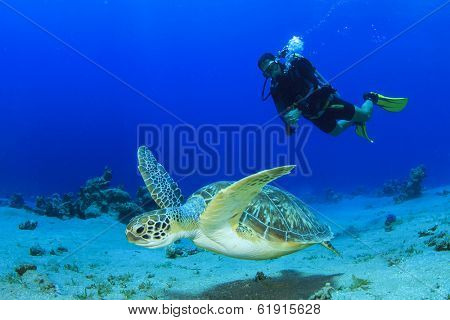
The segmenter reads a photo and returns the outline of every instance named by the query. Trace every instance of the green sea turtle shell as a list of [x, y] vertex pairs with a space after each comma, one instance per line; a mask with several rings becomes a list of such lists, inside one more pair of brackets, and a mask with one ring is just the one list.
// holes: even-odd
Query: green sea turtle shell
[[[266, 185], [262, 190], [247, 207], [241, 217], [238, 228], [240, 232], [250, 229], [256, 234], [265, 239], [284, 241], [292, 241], [304, 243], [320, 243], [324, 241], [329, 241], [333, 236], [329, 227], [319, 222], [315, 216], [302, 201], [290, 193], [270, 185]], [[221, 181], [205, 186], [190, 196], [202, 196], [208, 205], [216, 194], [222, 189], [227, 187], [234, 182]]]

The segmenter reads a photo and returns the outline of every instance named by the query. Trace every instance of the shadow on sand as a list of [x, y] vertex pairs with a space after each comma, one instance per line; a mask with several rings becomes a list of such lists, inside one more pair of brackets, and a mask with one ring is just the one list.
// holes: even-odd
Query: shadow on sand
[[335, 278], [342, 274], [324, 275], [306, 275], [293, 270], [282, 270], [280, 276], [268, 278], [260, 281], [255, 281], [254, 279], [242, 280], [238, 280], [214, 286], [198, 294], [185, 293], [174, 291], [169, 293], [170, 299], [185, 299], [226, 300], [243, 300], [247, 299], [252, 300], [273, 300], [280, 299], [284, 300], [301, 299], [307, 299], [327, 283], [333, 284]]

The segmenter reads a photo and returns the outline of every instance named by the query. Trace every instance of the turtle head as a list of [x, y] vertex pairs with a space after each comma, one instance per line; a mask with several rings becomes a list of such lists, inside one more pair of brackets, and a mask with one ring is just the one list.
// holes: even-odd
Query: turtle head
[[149, 248], [158, 248], [166, 246], [185, 236], [179, 222], [179, 218], [178, 208], [166, 208], [148, 212], [135, 217], [129, 222], [125, 231], [128, 241], [137, 245]]

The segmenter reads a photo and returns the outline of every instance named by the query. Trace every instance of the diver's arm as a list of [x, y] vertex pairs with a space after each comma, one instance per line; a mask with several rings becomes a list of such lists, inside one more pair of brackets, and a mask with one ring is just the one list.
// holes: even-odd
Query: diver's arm
[[346, 129], [354, 124], [353, 122], [344, 120], [338, 120], [336, 126], [330, 133], [333, 136], [337, 136], [344, 132]]
[[316, 71], [316, 75], [319, 80], [322, 84], [329, 84], [329, 83], [317, 70], [316, 68], [315, 73]]

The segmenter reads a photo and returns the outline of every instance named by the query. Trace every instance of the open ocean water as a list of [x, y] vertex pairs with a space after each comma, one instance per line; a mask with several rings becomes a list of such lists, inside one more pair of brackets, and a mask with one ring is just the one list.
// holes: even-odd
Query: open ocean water
[[[450, 164], [447, 99], [450, 47], [446, 34], [450, 26], [450, 1], [369, 1], [341, 0], [299, 1], [116, 1], [112, 0], [46, 1], [0, 0], [0, 284], [0, 299], [448, 299], [450, 292], [449, 252]], [[353, 126], [337, 137], [326, 134], [302, 117], [294, 135], [288, 137], [272, 100], [261, 101], [264, 79], [257, 62], [263, 52], [279, 53], [293, 36], [298, 36], [303, 46], [300, 52], [337, 91], [342, 99], [361, 107], [364, 93], [372, 91], [388, 96], [410, 99], [404, 110], [394, 114], [375, 105], [366, 129], [373, 143], [356, 135]], [[272, 239], [275, 252], [291, 238], [306, 240], [308, 248], [282, 257], [245, 253], [247, 242], [240, 242], [232, 212], [241, 215], [240, 201], [247, 195], [245, 188], [228, 189], [234, 195], [218, 199], [213, 188], [177, 210], [197, 190], [217, 181], [237, 181], [260, 171], [286, 165], [296, 165], [291, 173], [270, 183], [300, 199], [295, 208], [283, 191], [273, 197], [247, 198], [241, 232], [249, 226], [257, 239]], [[138, 171], [138, 148], [144, 145], [154, 154], [139, 164], [148, 166]], [[147, 249], [132, 242], [149, 246], [140, 225], [159, 248]], [[339, 255], [319, 244], [329, 240]], [[155, 210], [161, 210], [140, 220], [131, 218]], [[306, 213], [313, 217], [310, 224], [300, 224]], [[200, 233], [212, 241], [207, 244], [195, 238]], [[173, 235], [180, 228], [187, 233]]]

